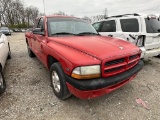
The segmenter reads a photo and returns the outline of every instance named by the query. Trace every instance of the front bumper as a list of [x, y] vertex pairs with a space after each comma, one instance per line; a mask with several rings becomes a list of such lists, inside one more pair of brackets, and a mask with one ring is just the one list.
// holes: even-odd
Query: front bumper
[[122, 86], [134, 78], [136, 75], [142, 68], [144, 64], [143, 65], [143, 61], [139, 61], [139, 63], [135, 66], [129, 70], [114, 76], [106, 78], [100, 78], [88, 80], [77, 80], [70, 77], [66, 75], [66, 80], [69, 91], [74, 95], [79, 98], [84, 99], [94, 98], [100, 96], [101, 96], [110, 92], [111, 92], [116, 89]]

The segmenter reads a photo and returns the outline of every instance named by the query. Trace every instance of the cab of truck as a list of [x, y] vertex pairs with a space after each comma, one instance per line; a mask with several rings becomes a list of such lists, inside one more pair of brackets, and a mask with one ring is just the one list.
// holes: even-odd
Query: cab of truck
[[119, 15], [108, 17], [106, 19], [96, 22], [92, 24], [93, 26], [100, 34], [104, 36], [108, 36], [118, 38], [122, 38], [120, 39], [128, 41], [138, 46], [142, 51], [141, 58], [143, 58], [147, 59], [150, 57], [156, 56], [160, 54], [160, 16], [156, 14], [142, 15], [134, 13], [135, 14], [127, 14]]

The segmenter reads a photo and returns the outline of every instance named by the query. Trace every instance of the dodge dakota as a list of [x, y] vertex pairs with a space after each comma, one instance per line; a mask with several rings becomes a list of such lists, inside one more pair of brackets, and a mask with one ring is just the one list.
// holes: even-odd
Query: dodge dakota
[[132, 80], [143, 67], [143, 61], [140, 60], [141, 50], [136, 46], [126, 41], [124, 41], [114, 38], [99, 35], [96, 31], [91, 24], [79, 18], [66, 16], [43, 16], [36, 19], [32, 31], [25, 33], [26, 40], [28, 51], [29, 56], [32, 57], [36, 56], [45, 66], [50, 72], [51, 85], [53, 89], [54, 94], [60, 99], [67, 99], [71, 94], [81, 99], [88, 99], [93, 98], [104, 95], [122, 86]]

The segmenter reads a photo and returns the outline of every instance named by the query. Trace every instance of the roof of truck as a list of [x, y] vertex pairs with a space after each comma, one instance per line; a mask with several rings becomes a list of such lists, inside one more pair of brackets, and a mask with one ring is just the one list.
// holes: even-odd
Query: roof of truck
[[41, 16], [41, 17], [54, 18], [58, 18], [56, 17], [61, 18], [72, 18], [81, 19], [73, 16], [58, 15], [47, 15], [45, 16]]

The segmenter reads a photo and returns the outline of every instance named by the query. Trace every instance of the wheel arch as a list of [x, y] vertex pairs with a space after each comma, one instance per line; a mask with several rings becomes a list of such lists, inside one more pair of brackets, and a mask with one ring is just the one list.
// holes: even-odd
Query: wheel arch
[[47, 58], [47, 66], [49, 70], [51, 66], [51, 65], [56, 62], [59, 62], [57, 59], [50, 55], [48, 55]]

